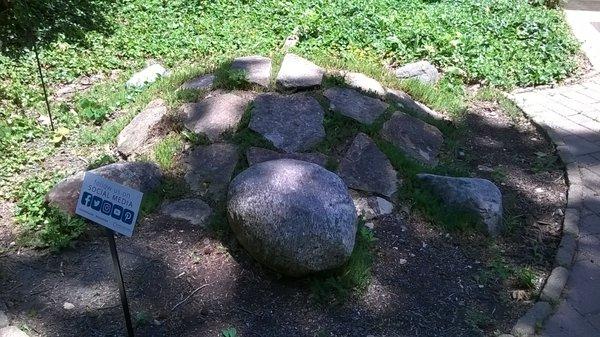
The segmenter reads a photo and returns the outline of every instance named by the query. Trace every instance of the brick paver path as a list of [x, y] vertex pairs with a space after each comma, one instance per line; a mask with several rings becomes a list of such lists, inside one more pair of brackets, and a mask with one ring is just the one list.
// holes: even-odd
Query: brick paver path
[[575, 84], [560, 87], [513, 94], [512, 98], [521, 108], [528, 115], [544, 128], [557, 146], [560, 156], [567, 165], [569, 181], [568, 210], [579, 214], [579, 225], [578, 248], [562, 298], [555, 311], [545, 323], [541, 335], [550, 337], [577, 336], [585, 337], [600, 336], [600, 156], [600, 74]]

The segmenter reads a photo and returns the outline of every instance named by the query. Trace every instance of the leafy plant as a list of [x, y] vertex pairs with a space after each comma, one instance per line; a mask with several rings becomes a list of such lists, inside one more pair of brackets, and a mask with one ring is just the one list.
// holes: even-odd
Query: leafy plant
[[221, 335], [223, 337], [236, 337], [238, 336], [237, 331], [235, 328], [232, 327], [222, 330]]
[[28, 244], [35, 246], [46, 247], [50, 247], [54, 249], [60, 249], [69, 246], [70, 242], [81, 234], [85, 228], [85, 222], [80, 218], [76, 217], [72, 217], [58, 209], [47, 205], [45, 201], [45, 196], [52, 186], [58, 181], [58, 177], [54, 177], [45, 175], [30, 177], [23, 183], [15, 194], [16, 203], [15, 212], [15, 220], [23, 229], [23, 241]]
[[93, 122], [94, 124], [99, 125], [107, 119], [111, 110], [107, 107], [101, 105], [95, 101], [91, 100], [87, 98], [82, 98], [77, 104], [77, 109], [80, 115], [84, 120]]

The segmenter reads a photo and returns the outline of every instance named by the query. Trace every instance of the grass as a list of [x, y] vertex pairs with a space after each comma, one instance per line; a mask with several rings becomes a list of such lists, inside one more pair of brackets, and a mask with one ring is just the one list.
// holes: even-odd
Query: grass
[[154, 150], [154, 158], [163, 171], [168, 171], [172, 169], [175, 164], [175, 157], [182, 151], [183, 147], [183, 143], [180, 135], [176, 134], [170, 134], [162, 139], [155, 145]]
[[365, 290], [371, 279], [371, 270], [373, 262], [373, 247], [376, 240], [371, 230], [365, 227], [361, 221], [358, 226], [354, 250], [351, 255], [348, 262], [337, 270], [323, 273], [310, 279], [310, 285], [313, 295], [318, 302], [323, 303], [339, 303], [344, 301], [353, 293], [359, 293]]

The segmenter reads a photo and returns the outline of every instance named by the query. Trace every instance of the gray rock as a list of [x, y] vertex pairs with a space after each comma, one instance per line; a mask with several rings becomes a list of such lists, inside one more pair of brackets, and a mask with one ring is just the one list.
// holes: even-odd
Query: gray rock
[[417, 174], [422, 184], [430, 189], [449, 207], [474, 212], [485, 226], [488, 234], [494, 236], [498, 235], [503, 228], [502, 214], [503, 210], [502, 205], [502, 196], [500, 191], [497, 186], [488, 180], [477, 178], [459, 178], [427, 174]]
[[212, 143], [222, 139], [223, 135], [228, 132], [236, 130], [248, 104], [248, 100], [233, 94], [228, 93], [207, 98], [199, 103], [186, 103], [181, 106], [180, 112], [183, 117], [185, 127], [194, 133], [205, 135]]
[[1, 328], [0, 331], [0, 337], [28, 337], [28, 335], [15, 326], [6, 326], [8, 327]]
[[[139, 191], [143, 193], [147, 193], [152, 191], [161, 185], [162, 181], [162, 174], [159, 168], [156, 164], [144, 162], [121, 162], [100, 167], [90, 171], [105, 178]], [[80, 190], [83, 180], [84, 172], [82, 171], [63, 180], [50, 190], [46, 196], [46, 200], [50, 205], [58, 208], [74, 216]]]
[[333, 173], [315, 164], [291, 159], [283, 159], [265, 162], [252, 166], [237, 176], [230, 185], [228, 196], [228, 214], [232, 230], [242, 246], [258, 261], [281, 273], [292, 276], [298, 276], [339, 267], [347, 261], [354, 247], [357, 224], [356, 212], [346, 187], [341, 179]]
[[414, 79], [418, 80], [427, 84], [435, 84], [440, 77], [440, 75], [436, 67], [427, 61], [419, 61], [413, 63], [407, 64], [401, 67], [396, 69], [394, 72], [397, 77], [401, 79]]
[[443, 142], [443, 135], [437, 128], [409, 115], [397, 111], [382, 127], [380, 134], [384, 139], [391, 143], [409, 156], [425, 164], [435, 166], [438, 162], [438, 157], [439, 150]]
[[387, 157], [380, 151], [375, 143], [365, 134], [359, 133], [354, 139], [350, 147], [341, 161], [338, 168], [338, 174], [350, 188], [379, 194], [389, 198], [396, 192], [398, 183], [397, 174]]
[[284, 58], [276, 79], [276, 83], [279, 88], [285, 90], [309, 88], [319, 86], [321, 83], [325, 72], [322, 68], [307, 60], [292, 53], [287, 53]]
[[272, 64], [272, 59], [257, 55], [252, 56], [240, 57], [233, 60], [231, 65], [231, 69], [235, 69], [242, 70], [246, 73], [246, 78], [248, 82], [256, 84], [265, 87], [269, 86]]
[[540, 302], [535, 303], [535, 305], [526, 312], [526, 314], [521, 317], [514, 326], [512, 330], [512, 334], [516, 337], [525, 337], [534, 336], [536, 331], [536, 326], [541, 325], [545, 319], [549, 316], [552, 311], [551, 305], [547, 302], [540, 301]]
[[153, 137], [152, 131], [159, 126], [164, 117], [167, 113], [168, 109], [165, 103], [162, 99], [157, 99], [152, 101], [137, 115], [133, 119], [117, 136], [117, 151], [122, 155], [126, 157], [144, 152], [155, 142], [151, 140]]
[[246, 155], [249, 166], [251, 166], [263, 162], [272, 160], [283, 159], [294, 159], [314, 163], [320, 166], [325, 167], [329, 158], [325, 155], [317, 152], [311, 153], [282, 153], [266, 149], [254, 147], [250, 147], [246, 152]]
[[378, 99], [366, 96], [353, 89], [347, 88], [334, 87], [326, 90], [323, 94], [330, 101], [330, 109], [340, 113], [345, 116], [352, 118], [364, 124], [372, 124], [377, 118], [383, 114], [389, 105]]
[[126, 87], [137, 88], [142, 87], [146, 85], [154, 82], [161, 76], [166, 76], [168, 72], [162, 65], [158, 64], [153, 64], [148, 66], [142, 70], [132, 75], [132, 76], [126, 83]]
[[198, 225], [205, 226], [208, 222], [212, 213], [210, 206], [200, 199], [184, 199], [165, 203], [161, 208], [162, 213], [172, 218], [177, 219], [187, 220], [193, 225]]
[[441, 121], [448, 121], [449, 119], [444, 115], [438, 112], [433, 110], [421, 103], [412, 99], [409, 95], [402, 91], [401, 90], [391, 89], [388, 88], [386, 94], [386, 98], [390, 101], [396, 102], [405, 112], [413, 113], [423, 118], [430, 118]]
[[180, 89], [187, 90], [208, 90], [212, 89], [216, 76], [212, 74], [205, 74], [207, 75], [202, 75], [185, 82], [180, 87]]
[[372, 93], [377, 95], [381, 97], [384, 97], [386, 93], [386, 89], [376, 80], [361, 73], [350, 72], [345, 75], [345, 81], [349, 86], [367, 93]]
[[9, 325], [9, 320], [7, 316], [4, 311], [0, 311], [0, 328], [3, 328]]
[[230, 181], [238, 160], [238, 152], [234, 145], [226, 143], [216, 143], [206, 146], [199, 146], [191, 152], [185, 161], [187, 165], [185, 176], [186, 181], [192, 190], [198, 193], [202, 196], [217, 201], [224, 200], [226, 195], [227, 187]]
[[258, 95], [254, 102], [251, 120], [249, 124], [250, 129], [259, 133], [267, 139], [277, 148], [289, 153], [306, 151], [311, 149], [325, 137], [325, 132], [323, 124], [324, 112], [319, 103], [312, 97], [304, 94], [282, 95], [271, 93]]
[[391, 214], [393, 210], [393, 204], [386, 200], [380, 197], [374, 196], [364, 195], [360, 193], [354, 191], [350, 191], [351, 196], [353, 200], [358, 215], [363, 217], [364, 219], [368, 221], [383, 215]]

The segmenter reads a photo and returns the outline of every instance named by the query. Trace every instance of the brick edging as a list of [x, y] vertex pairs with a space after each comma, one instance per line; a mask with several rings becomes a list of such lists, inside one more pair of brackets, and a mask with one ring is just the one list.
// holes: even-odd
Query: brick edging
[[498, 337], [525, 337], [534, 336], [543, 325], [544, 321], [551, 315], [561, 299], [560, 297], [565, 287], [576, 252], [579, 232], [580, 212], [579, 208], [582, 198], [582, 183], [578, 165], [573, 162], [573, 158], [562, 141], [550, 127], [544, 123], [539, 123], [534, 116], [528, 114], [515, 98], [510, 93], [505, 96], [515, 103], [530, 122], [538, 126], [552, 141], [556, 148], [558, 155], [566, 166], [566, 174], [568, 186], [567, 203], [562, 228], [562, 238], [555, 256], [555, 266], [543, 287], [538, 300], [525, 314], [518, 319], [511, 330], [511, 334], [503, 334]]

